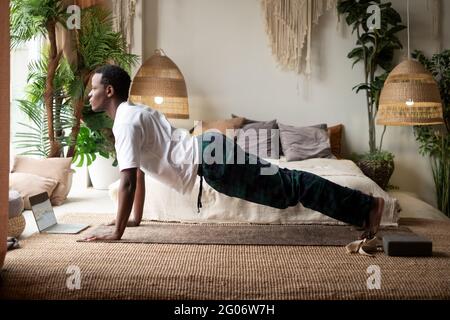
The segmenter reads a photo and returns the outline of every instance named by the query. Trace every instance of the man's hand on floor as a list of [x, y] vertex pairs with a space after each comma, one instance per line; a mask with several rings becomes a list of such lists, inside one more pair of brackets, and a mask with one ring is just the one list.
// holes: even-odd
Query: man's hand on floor
[[87, 241], [106, 240], [120, 240], [121, 238], [122, 237], [114, 232], [108, 231], [98, 231], [95, 233], [90, 235], [86, 238], [83, 240]]
[[[139, 225], [139, 223], [136, 223], [134, 220], [130, 219], [127, 223], [127, 227], [138, 227]], [[103, 225], [107, 226], [114, 226], [116, 225], [116, 221], [115, 219], [110, 222]]]

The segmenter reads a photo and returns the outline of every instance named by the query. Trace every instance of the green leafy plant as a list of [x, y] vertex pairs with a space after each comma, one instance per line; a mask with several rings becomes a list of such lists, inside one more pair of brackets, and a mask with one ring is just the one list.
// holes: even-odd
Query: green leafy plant
[[[32, 62], [28, 67], [29, 71], [27, 79], [28, 84], [26, 88], [26, 99], [17, 100], [19, 109], [28, 116], [32, 124], [28, 124], [20, 122], [17, 124], [26, 131], [16, 133], [14, 142], [18, 150], [23, 149], [22, 154], [46, 157], [51, 154], [51, 145], [48, 134], [48, 122], [44, 98], [48, 65], [48, 61], [47, 50], [44, 49], [41, 60]], [[53, 80], [54, 95], [53, 114], [55, 140], [61, 148], [69, 146], [69, 141], [64, 133], [71, 128], [74, 122], [72, 109], [70, 99], [66, 94], [67, 83], [73, 79], [73, 75], [66, 59], [62, 58]]]
[[421, 51], [414, 51], [413, 57], [419, 60], [432, 74], [438, 83], [443, 104], [443, 108], [444, 126], [418, 126], [414, 127], [415, 136], [419, 144], [419, 151], [421, 155], [430, 157], [433, 176], [436, 189], [438, 208], [448, 216], [450, 216], [450, 120], [450, 50], [446, 50], [440, 53], [435, 54], [430, 58], [426, 57]]
[[[353, 88], [358, 94], [361, 90], [366, 92], [366, 105], [368, 113], [369, 141], [369, 153], [375, 153], [382, 148], [382, 140], [378, 149], [376, 145], [376, 131], [375, 120], [378, 109], [380, 93], [386, 79], [389, 73], [393, 68], [393, 60], [395, 51], [402, 48], [401, 43], [396, 34], [405, 29], [400, 16], [392, 7], [391, 2], [383, 3], [380, 0], [343, 0], [338, 3], [337, 8], [339, 15], [345, 16], [346, 24], [352, 27], [352, 33], [357, 35], [356, 47], [349, 53], [347, 57], [353, 60], [353, 66], [358, 63], [362, 62], [364, 66], [364, 81]], [[380, 10], [380, 28], [370, 28], [367, 23], [373, 14], [369, 8], [375, 4]]]
[[356, 160], [361, 160], [363, 159], [373, 161], [378, 161], [382, 162], [383, 161], [387, 162], [395, 160], [394, 159], [394, 155], [391, 153], [387, 151], [380, 151], [376, 152], [367, 152], [363, 154], [354, 154], [353, 157]]
[[359, 166], [363, 173], [374, 181], [383, 189], [393, 189], [393, 187], [389, 184], [389, 180], [395, 168], [394, 161], [394, 156], [391, 152], [379, 150], [376, 152], [367, 152], [363, 154], [352, 154], [352, 160]]
[[[96, 68], [108, 63], [114, 63], [129, 71], [133, 65], [137, 62], [138, 56], [127, 53], [127, 48], [126, 43], [121, 33], [113, 31], [113, 23], [112, 18], [109, 12], [103, 8], [94, 6], [83, 10], [81, 17], [81, 29], [76, 31], [76, 39], [79, 40], [75, 43], [77, 50], [77, 62], [73, 69], [76, 76], [76, 82], [72, 87], [73, 105], [75, 120], [71, 135], [72, 141], [76, 141], [82, 118], [87, 121], [87, 125], [93, 130], [99, 130], [100, 127], [110, 131], [112, 127], [112, 121], [108, 126], [98, 127], [98, 119], [103, 123], [102, 117], [95, 117], [90, 121], [84, 118], [92, 113], [86, 99], [86, 94], [90, 85], [89, 81]], [[75, 147], [73, 145], [68, 151], [67, 156], [74, 156]], [[112, 137], [111, 131], [108, 135]]]
[[[338, 2], [337, 10], [340, 16], [344, 16], [346, 22], [352, 29], [352, 33], [357, 35], [356, 47], [346, 56], [353, 61], [352, 67], [361, 62], [364, 67], [364, 81], [352, 88], [358, 93], [364, 90], [366, 97], [366, 103], [369, 133], [369, 151], [356, 157], [356, 163], [364, 173], [384, 189], [387, 188], [389, 180], [394, 170], [394, 156], [389, 152], [382, 150], [382, 144], [386, 126], [383, 131], [378, 149], [376, 142], [376, 128], [375, 121], [378, 110], [380, 94], [389, 73], [393, 68], [393, 60], [395, 51], [401, 49], [402, 45], [396, 34], [405, 29], [400, 16], [392, 7], [390, 2], [384, 3], [380, 0], [342, 0]], [[368, 22], [372, 22], [373, 15], [378, 11], [380, 15], [374, 18], [379, 20], [379, 26], [370, 26]], [[378, 10], [373, 11], [374, 7]]]
[[[101, 156], [108, 159], [114, 151], [114, 147], [111, 151], [111, 146], [109, 142], [105, 136], [99, 131], [91, 131], [87, 126], [82, 126], [77, 137], [76, 150], [73, 162], [77, 164], [77, 167], [81, 167], [86, 163], [87, 167], [96, 159], [97, 155]], [[117, 165], [117, 161], [115, 160], [113, 165]]]
[[64, 22], [68, 16], [62, 0], [11, 0], [10, 5], [10, 16], [11, 44], [12, 48], [16, 47], [20, 44], [30, 40], [39, 36], [44, 36], [48, 38], [49, 42], [47, 61], [47, 71], [45, 77], [45, 83], [43, 97], [46, 115], [48, 143], [50, 147], [48, 153], [50, 157], [60, 156], [61, 150], [61, 146], [56, 138], [54, 117], [55, 113], [55, 95], [54, 80], [62, 55], [61, 51], [58, 51], [56, 39], [56, 31], [57, 25], [64, 27]]

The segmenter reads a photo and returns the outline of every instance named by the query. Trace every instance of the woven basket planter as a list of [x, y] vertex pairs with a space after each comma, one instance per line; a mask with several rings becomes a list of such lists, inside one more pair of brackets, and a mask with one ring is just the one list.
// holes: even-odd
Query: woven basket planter
[[12, 218], [11, 217], [8, 221], [8, 234], [7, 232], [8, 237], [12, 237], [17, 238], [22, 234], [25, 228], [26, 224], [25, 218], [24, 218], [23, 214], [20, 214], [19, 216]]
[[376, 183], [385, 191], [387, 187], [394, 170], [394, 161], [374, 160], [358, 160], [356, 163], [361, 170], [365, 175], [371, 179]]

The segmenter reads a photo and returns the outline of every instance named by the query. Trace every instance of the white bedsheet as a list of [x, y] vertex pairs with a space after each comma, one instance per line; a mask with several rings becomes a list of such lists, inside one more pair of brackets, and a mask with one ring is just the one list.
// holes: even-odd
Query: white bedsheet
[[[161, 221], [198, 222], [219, 223], [247, 223], [300, 224], [343, 224], [343, 223], [315, 211], [305, 208], [301, 204], [282, 210], [269, 207], [230, 197], [219, 193], [213, 189], [204, 181], [202, 198], [203, 208], [197, 214], [197, 199], [200, 179], [198, 177], [191, 195], [182, 195], [165, 185], [146, 175], [146, 198], [144, 208], [144, 218]], [[383, 197], [385, 201], [385, 208], [382, 219], [381, 225], [397, 225], [400, 208], [397, 200], [383, 190], [374, 182], [363, 174], [359, 168], [350, 160], [322, 159], [313, 159], [302, 161], [286, 162], [283, 158], [279, 160], [267, 160], [283, 168], [295, 169], [314, 173], [341, 185], [356, 189], [368, 194]], [[110, 186], [110, 196], [117, 203], [118, 181]]]

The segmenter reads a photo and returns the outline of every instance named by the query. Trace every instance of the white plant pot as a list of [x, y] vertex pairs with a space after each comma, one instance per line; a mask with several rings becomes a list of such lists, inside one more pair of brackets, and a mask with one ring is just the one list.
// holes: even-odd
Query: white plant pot
[[120, 178], [120, 172], [118, 166], [114, 167], [113, 164], [114, 159], [112, 158], [107, 159], [102, 156], [97, 154], [96, 160], [92, 162], [90, 166], [88, 166], [88, 170], [91, 182], [94, 189], [108, 190], [109, 185], [116, 181]]

